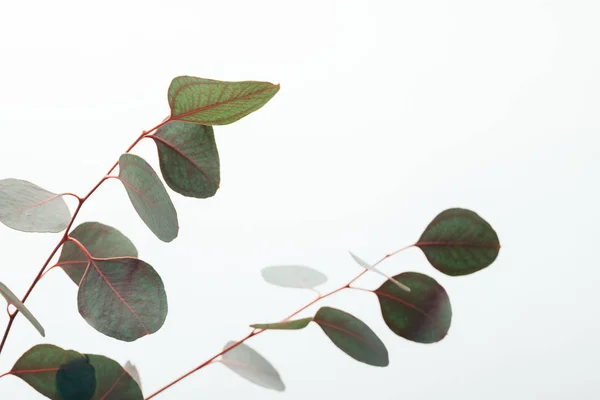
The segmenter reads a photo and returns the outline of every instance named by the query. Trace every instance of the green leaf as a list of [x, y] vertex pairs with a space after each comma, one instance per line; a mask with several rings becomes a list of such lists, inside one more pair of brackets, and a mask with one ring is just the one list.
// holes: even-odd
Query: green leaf
[[66, 229], [71, 219], [71, 214], [62, 196], [48, 191], [28, 181], [10, 178], [0, 180], [0, 222], [12, 229], [25, 232], [52, 233], [60, 232]]
[[117, 258], [113, 259], [92, 259], [79, 286], [78, 297], [78, 309], [83, 318], [93, 327], [101, 333], [119, 340], [130, 342], [155, 332], [162, 327], [168, 313], [167, 299], [162, 280], [156, 271], [148, 264], [136, 258]]
[[[356, 360], [370, 365], [384, 367], [389, 364], [388, 352], [384, 344], [370, 328], [362, 321], [350, 314], [335, 308], [327, 307], [321, 307], [313, 319], [322, 329], [334, 344], [348, 355]], [[387, 281], [399, 290], [401, 290], [391, 282]]]
[[170, 188], [178, 193], [188, 197], [207, 198], [215, 195], [220, 183], [220, 161], [212, 127], [198, 124], [178, 121], [173, 121], [158, 129], [154, 135], [150, 136], [156, 143], [160, 162], [160, 166], [163, 177]]
[[434, 343], [443, 339], [447, 334], [451, 324], [452, 314], [451, 304], [445, 289], [432, 278], [426, 275], [414, 272], [405, 272], [393, 277], [411, 286], [411, 293], [406, 292], [390, 281], [384, 282], [379, 288], [374, 291], [379, 300], [383, 318], [388, 327], [396, 334], [411, 341], [422, 343]]
[[143, 400], [143, 394], [137, 382], [115, 361], [104, 356], [92, 354], [86, 354], [90, 363], [94, 368], [96, 372], [97, 387], [92, 400]]
[[487, 221], [474, 212], [466, 209], [455, 208], [444, 211], [436, 216], [427, 227], [415, 245], [422, 250], [432, 266], [441, 272], [451, 276], [458, 276], [471, 274], [487, 267], [494, 262], [499, 253], [500, 245], [497, 234]]
[[257, 329], [261, 329], [268, 330], [266, 329], [275, 330], [297, 330], [305, 328], [313, 320], [312, 316], [307, 318], [303, 318], [301, 319], [282, 322], [273, 323], [257, 324], [250, 325], [250, 327]]
[[56, 386], [61, 399], [66, 400], [88, 400], [92, 398], [96, 389], [96, 376], [94, 368], [86, 357], [72, 359], [61, 365], [59, 369], [56, 373]]
[[171, 119], [196, 123], [204, 125], [224, 125], [232, 123], [259, 109], [269, 101], [279, 90], [280, 86], [267, 82], [248, 81], [234, 82], [219, 81], [188, 76], [182, 76], [174, 78], [168, 90], [168, 99], [171, 110]]
[[[138, 257], [138, 253], [133, 243], [124, 235], [118, 230], [110, 226], [97, 222], [84, 222], [72, 231], [69, 236], [79, 241], [94, 258]], [[61, 253], [57, 265], [61, 267], [74, 282], [78, 285], [88, 264], [88, 260], [87, 256], [76, 243], [68, 241], [63, 244]]]
[[45, 337], [45, 332], [43, 327], [28, 309], [21, 301], [7, 286], [0, 282], [0, 293], [6, 300], [8, 304], [11, 304], [25, 316], [29, 321], [38, 331], [42, 337]]
[[272, 266], [266, 267], [261, 270], [261, 274], [264, 280], [274, 285], [291, 288], [311, 289], [326, 282], [328, 278], [322, 273], [309, 267], [298, 265], [285, 265], [281, 266]]
[[155, 235], [161, 240], [165, 242], [169, 242], [175, 239], [178, 234], [178, 226], [177, 213], [171, 200], [165, 188], [157, 174], [147, 162], [140, 157], [135, 155], [126, 153], [122, 155], [119, 160], [120, 171], [119, 172], [119, 177], [125, 188], [132, 204], [139, 216]]
[[[249, 346], [242, 343], [224, 353], [220, 361], [224, 365], [243, 378], [257, 385], [270, 389], [278, 391], [285, 391], [285, 386], [277, 370], [261, 355]], [[225, 350], [237, 342], [230, 341], [224, 346]]]
[[17, 361], [9, 373], [20, 378], [41, 394], [53, 400], [63, 400], [57, 385], [57, 375], [58, 371], [73, 365], [72, 362], [81, 361], [75, 365], [83, 366], [87, 360], [82, 354], [71, 350], [64, 350], [57, 346], [46, 344], [42, 344], [33, 347], [22, 355]]

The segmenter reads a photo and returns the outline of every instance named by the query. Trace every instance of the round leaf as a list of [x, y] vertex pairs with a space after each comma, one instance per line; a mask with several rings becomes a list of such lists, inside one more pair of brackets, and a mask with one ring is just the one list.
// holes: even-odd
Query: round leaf
[[[281, 379], [279, 374], [275, 369], [268, 361], [252, 348], [242, 343], [223, 354], [220, 362], [231, 370], [243, 378], [257, 385], [270, 389], [278, 391], [285, 391], [285, 386]], [[236, 343], [231, 341], [226, 344], [224, 348], [227, 348]]]
[[126, 153], [122, 155], [119, 160], [119, 177], [125, 188], [132, 204], [139, 216], [155, 235], [162, 241], [169, 242], [175, 239], [178, 234], [178, 225], [177, 214], [173, 204], [165, 188], [157, 174], [147, 162], [140, 157], [135, 155]]
[[[356, 360], [370, 365], [384, 367], [389, 364], [388, 352], [384, 344], [370, 328], [362, 321], [350, 314], [335, 308], [327, 307], [321, 307], [313, 319], [322, 329], [335, 345], [348, 355]], [[399, 290], [402, 290], [390, 281], [387, 281]]]
[[405, 283], [411, 288], [411, 292], [406, 292], [390, 281], [384, 282], [379, 288], [374, 291], [379, 300], [383, 318], [388, 327], [396, 334], [409, 340], [421, 343], [433, 343], [442, 340], [447, 334], [450, 327], [452, 315], [451, 305], [447, 294], [443, 287], [432, 278], [426, 275], [414, 272], [405, 272], [393, 277]]
[[157, 146], [161, 171], [167, 185], [173, 190], [185, 196], [199, 198], [213, 197], [219, 187], [220, 179], [220, 162], [212, 127], [198, 124], [178, 121], [173, 121], [158, 129], [156, 133], [151, 136], [155, 141]]
[[423, 251], [431, 265], [439, 271], [451, 276], [458, 276], [471, 274], [487, 267], [494, 262], [499, 253], [500, 245], [497, 235], [490, 224], [473, 211], [459, 208], [452, 208], [444, 211], [436, 216], [427, 227], [415, 245]]
[[308, 318], [274, 323], [255, 324], [249, 326], [256, 329], [273, 330], [297, 330], [305, 328], [313, 319], [312, 317], [308, 317]]
[[[110, 226], [97, 222], [85, 222], [74, 229], [69, 236], [79, 241], [94, 258], [138, 257], [138, 253], [133, 243], [124, 235], [118, 230]], [[74, 282], [78, 285], [88, 264], [88, 260], [87, 256], [76, 243], [69, 241], [63, 244], [61, 254], [57, 264], [61, 267]]]
[[155, 332], [162, 327], [168, 311], [166, 293], [161, 279], [157, 272], [148, 264], [136, 258], [118, 258], [106, 260], [92, 260], [81, 281], [78, 292], [78, 309], [83, 318], [93, 327], [101, 333], [119, 340], [130, 342]]
[[283, 266], [272, 266], [266, 267], [261, 270], [261, 274], [264, 280], [274, 285], [291, 288], [311, 289], [326, 282], [328, 278], [322, 273], [309, 267], [297, 265], [287, 265]]
[[249, 81], [233, 82], [220, 81], [187, 76], [181, 76], [173, 79], [168, 90], [168, 99], [171, 110], [171, 119], [192, 122], [204, 125], [223, 125], [232, 123], [259, 109], [271, 99], [279, 90], [279, 86], [266, 82]]
[[66, 229], [71, 219], [71, 214], [62, 196], [48, 191], [28, 181], [10, 178], [0, 180], [0, 222], [13, 229], [25, 232], [52, 233], [61, 232]]
[[41, 344], [33, 347], [22, 355], [17, 361], [9, 373], [20, 378], [41, 394], [53, 400], [63, 400], [57, 384], [57, 374], [60, 370], [72, 365], [81, 366], [85, 366], [87, 362], [86, 358], [80, 353], [70, 350], [64, 350], [57, 346], [46, 344]]

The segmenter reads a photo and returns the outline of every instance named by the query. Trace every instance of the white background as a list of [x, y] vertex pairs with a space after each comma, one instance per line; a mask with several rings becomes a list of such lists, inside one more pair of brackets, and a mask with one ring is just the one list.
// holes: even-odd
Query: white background
[[[219, 364], [210, 366], [167, 391], [156, 399], [221, 398], [280, 399], [366, 398], [391, 399], [597, 399], [600, 325], [598, 321], [599, 155], [600, 102], [598, 1], [281, 1], [108, 1], [93, 3], [60, 0], [0, 3], [0, 177], [26, 179], [52, 191], [85, 194], [143, 129], [149, 129], [169, 114], [165, 93], [172, 78], [183, 74], [223, 80], [264, 80], [282, 84], [280, 92], [267, 106], [237, 123], [215, 129], [222, 163], [222, 185], [216, 196], [207, 200], [188, 199], [171, 192], [180, 220], [180, 236], [171, 244], [160, 243], [139, 219], [118, 180], [110, 180], [86, 203], [77, 223], [93, 219], [117, 227], [135, 242], [141, 258], [153, 265], [165, 280], [170, 312], [161, 331], [132, 343], [121, 343], [96, 332], [77, 314], [76, 287], [58, 268], [41, 280], [27, 304], [48, 331], [45, 340], [19, 315], [0, 359], [0, 371], [7, 372], [22, 353], [39, 342], [108, 356], [122, 363], [130, 358], [140, 369], [146, 395], [218, 352], [226, 341], [245, 336], [250, 323], [279, 320], [310, 300], [313, 293], [270, 286], [261, 279], [260, 268], [274, 264], [305, 264], [325, 272], [330, 279], [324, 290], [338, 288], [361, 270], [346, 253], [349, 249], [370, 262], [415, 241], [432, 218], [447, 207], [465, 207], [477, 212], [494, 226], [503, 246], [497, 261], [486, 270], [467, 277], [447, 277], [432, 268], [417, 248], [385, 261], [381, 268], [390, 275], [409, 270], [430, 274], [448, 289], [455, 315], [448, 338], [434, 345], [414, 344], [396, 336], [384, 325], [376, 298], [364, 292], [341, 293], [322, 303], [345, 309], [368, 323], [386, 343], [391, 357], [389, 368], [375, 368], [354, 361], [335, 347], [316, 325], [298, 332], [267, 332], [247, 342], [277, 367], [288, 389], [282, 394], [254, 386]], [[0, 280], [22, 296], [60, 235], [20, 233], [0, 225], [1, 246]], [[0, 379], [0, 397], [14, 399], [42, 398], [20, 379], [10, 376]], [[158, 168], [155, 145], [148, 139], [134, 151]], [[376, 288], [382, 280], [376, 275], [360, 281], [361, 287]]]

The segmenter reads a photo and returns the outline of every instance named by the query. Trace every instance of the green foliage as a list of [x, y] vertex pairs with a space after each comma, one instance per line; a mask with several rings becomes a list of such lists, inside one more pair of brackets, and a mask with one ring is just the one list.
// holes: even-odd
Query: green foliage
[[224, 125], [232, 123], [263, 107], [279, 90], [279, 86], [268, 82], [245, 81], [241, 82], [227, 82], [187, 76], [181, 76], [173, 79], [168, 91], [168, 98], [171, 111], [171, 119], [176, 120], [192, 122], [204, 125]]
[[162, 175], [169, 187], [176, 192], [185, 196], [199, 198], [208, 198], [214, 196], [219, 187], [220, 179], [220, 167], [219, 156], [212, 127], [187, 122], [173, 121], [158, 129], [155, 134], [151, 136], [156, 142]]
[[363, 322], [349, 313], [330, 307], [321, 307], [313, 319], [337, 347], [356, 360], [370, 365], [384, 367], [389, 364], [388, 352], [384, 344], [370, 328]]
[[253, 328], [258, 329], [263, 329], [268, 330], [266, 329], [277, 330], [297, 330], [305, 328], [313, 319], [312, 317], [309, 317], [300, 319], [274, 323], [257, 324], [249, 325]]
[[389, 280], [383, 283], [379, 288], [374, 291], [379, 300], [384, 321], [394, 333], [411, 341], [422, 343], [432, 343], [442, 340], [446, 335], [450, 327], [452, 314], [450, 302], [447, 294], [443, 287], [432, 278], [426, 275], [414, 272], [404, 272], [393, 277], [407, 284], [411, 289], [410, 294], [403, 290]]
[[[139, 256], [137, 250], [132, 242], [118, 230], [110, 226], [97, 222], [84, 222], [70, 232], [69, 237], [76, 239], [82, 244], [90, 255], [95, 258], [135, 257]], [[88, 265], [88, 257], [80, 247], [74, 241], [68, 241], [62, 245], [62, 251], [57, 265], [61, 267], [73, 281], [74, 283], [79, 284]]]
[[495, 260], [499, 253], [500, 245], [497, 235], [490, 224], [473, 211], [459, 208], [454, 208], [443, 211], [429, 224], [415, 245], [422, 250], [433, 267], [448, 275], [455, 276], [471, 274], [487, 267]]
[[10, 178], [0, 180], [0, 222], [13, 229], [25, 232], [54, 233], [65, 230], [71, 219], [71, 214], [62, 196], [48, 191], [28, 181]]
[[157, 174], [147, 162], [140, 157], [132, 154], [122, 154], [119, 160], [120, 171], [119, 172], [119, 178], [123, 184], [134, 208], [142, 220], [159, 239], [165, 242], [170, 242], [176, 238], [178, 234], [178, 224], [177, 213], [173, 204], [165, 188]]
[[42, 337], [45, 337], [45, 330], [39, 322], [19, 298], [4, 284], [0, 281], [0, 293], [5, 299], [9, 305], [13, 305], [17, 310], [21, 312], [36, 329]]
[[129, 257], [130, 258], [98, 259], [91, 259], [79, 287], [77, 299], [79, 312], [84, 319], [93, 327], [106, 335], [119, 340], [130, 342], [158, 331], [165, 321], [168, 310], [166, 294], [162, 280], [153, 267], [141, 260]]
[[[180, 75], [172, 81], [167, 93], [171, 116], [138, 139], [99, 183], [84, 197], [73, 195], [79, 202], [73, 217], [62, 197], [26, 181], [15, 179], [0, 180], [0, 222], [13, 229], [28, 232], [61, 232], [70, 229], [82, 205], [107, 178], [116, 178], [121, 181], [135, 210], [142, 220], [161, 241], [170, 242], [177, 238], [179, 229], [177, 213], [169, 195], [159, 176], [145, 160], [130, 152], [140, 139], [151, 138], [156, 144], [162, 177], [172, 190], [183, 196], [202, 199], [215, 196], [220, 184], [220, 161], [212, 125], [230, 124], [261, 108], [279, 91], [279, 85], [257, 81], [227, 82]], [[312, 268], [300, 265], [279, 265], [262, 268], [261, 275], [268, 283], [282, 287], [310, 289], [319, 296], [280, 322], [250, 325], [254, 330], [241, 340], [228, 342], [220, 352], [197, 367], [194, 372], [216, 360], [249, 382], [277, 391], [285, 391], [285, 385], [271, 362], [243, 342], [263, 332], [300, 330], [315, 322], [336, 347], [357, 361], [374, 366], [384, 367], [389, 365], [388, 349], [372, 329], [353, 315], [332, 307], [321, 307], [313, 317], [289, 320], [319, 301], [346, 289], [373, 292], [378, 298], [383, 319], [393, 333], [414, 343], [438, 343], [448, 334], [453, 316], [448, 293], [436, 280], [422, 273], [403, 272], [391, 277], [376, 266], [398, 251], [372, 265], [350, 252], [352, 259], [365, 270], [346, 284], [323, 295], [315, 288], [327, 282], [327, 276]], [[5, 339], [19, 311], [44, 335], [44, 330], [23, 303], [44, 274], [57, 251], [62, 249], [57, 264], [78, 287], [77, 300], [80, 315], [98, 332], [121, 341], [131, 342], [158, 331], [165, 323], [168, 312], [167, 297], [161, 277], [151, 265], [139, 259], [133, 242], [117, 229], [99, 222], [84, 222], [70, 232], [65, 232], [23, 299], [19, 300], [5, 285], [0, 283], [0, 294], [18, 310], [10, 316]], [[138, 371], [129, 361], [124, 368], [114, 361], [101, 355], [85, 354], [46, 344], [33, 347], [22, 355], [9, 373], [20, 378], [45, 397], [58, 400], [143, 400]], [[473, 211], [454, 207], [442, 212], [433, 219], [414, 246], [419, 247], [433, 267], [450, 276], [471, 274], [487, 267], [497, 259], [500, 247], [498, 237], [490, 224]], [[378, 289], [370, 290], [354, 286], [355, 281], [368, 271], [384, 277], [385, 281]], [[118, 165], [119, 176], [110, 175]], [[180, 382], [187, 374], [171, 383]]]

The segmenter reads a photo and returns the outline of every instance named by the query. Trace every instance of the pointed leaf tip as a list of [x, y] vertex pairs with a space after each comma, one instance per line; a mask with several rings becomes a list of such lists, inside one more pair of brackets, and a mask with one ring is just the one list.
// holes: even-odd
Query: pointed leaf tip
[[341, 310], [330, 307], [321, 307], [313, 319], [336, 346], [348, 355], [358, 361], [374, 366], [384, 367], [389, 365], [389, 360], [387, 348], [374, 332], [363, 322], [354, 316]]
[[268, 82], [250, 81], [231, 82], [214, 80], [188, 76], [179, 76], [172, 81], [168, 91], [168, 99], [171, 110], [171, 119], [196, 123], [204, 125], [224, 125], [232, 123], [263, 107], [279, 90], [280, 86]]
[[496, 233], [490, 224], [473, 211], [460, 208], [453, 208], [444, 211], [437, 215], [429, 224], [415, 245], [421, 249], [432, 266], [441, 272], [451, 276], [458, 276], [472, 274], [487, 267], [493, 263], [499, 254], [500, 244]]
[[[257, 385], [277, 391], [285, 391], [285, 386], [277, 370], [262, 356], [248, 345], [242, 343], [224, 353], [220, 361], [231, 370], [243, 378]], [[224, 347], [225, 349], [237, 343], [230, 340]]]
[[452, 316], [452, 310], [449, 298], [444, 288], [432, 278], [426, 275], [414, 272], [405, 272], [393, 277], [408, 283], [413, 290], [409, 293], [399, 289], [396, 285], [389, 281], [384, 282], [379, 288], [374, 291], [378, 298], [383, 318], [388, 327], [397, 335], [414, 342], [427, 344], [441, 341], [447, 334], [450, 328]]
[[0, 221], [8, 227], [19, 231], [43, 233], [58, 233], [66, 229], [71, 219], [71, 213], [66, 203], [61, 195], [50, 192], [28, 181], [10, 178], [0, 180]]
[[266, 267], [261, 270], [261, 274], [264, 280], [271, 284], [289, 288], [312, 289], [326, 282], [328, 278], [324, 274], [310, 267], [298, 265], [285, 265], [281, 266], [272, 266]]
[[124, 368], [124, 370], [128, 372], [129, 374], [138, 385], [141, 391], [142, 389], [141, 379], [138, 370], [134, 364], [132, 364], [129, 360], [125, 363]]
[[6, 300], [8, 304], [12, 304], [15, 308], [21, 312], [36, 329], [42, 337], [45, 337], [45, 330], [39, 322], [33, 315], [29, 310], [13, 292], [4, 284], [0, 281], [0, 293]]
[[119, 178], [123, 185], [135, 210], [143, 221], [156, 236], [161, 240], [165, 242], [170, 242], [177, 237], [179, 228], [178, 223], [177, 213], [173, 204], [163, 184], [157, 174], [147, 162], [142, 158], [136, 155], [125, 153], [119, 158]]

